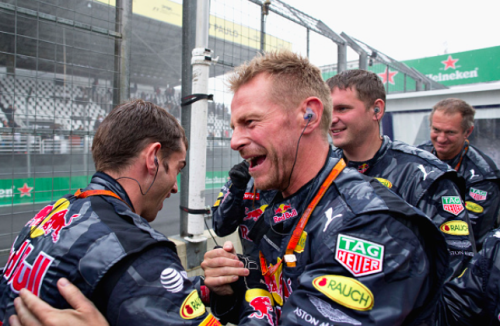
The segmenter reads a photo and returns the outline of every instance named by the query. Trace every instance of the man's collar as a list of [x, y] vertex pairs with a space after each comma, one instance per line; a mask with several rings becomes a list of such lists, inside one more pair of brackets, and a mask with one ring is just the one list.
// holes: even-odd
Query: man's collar
[[99, 185], [107, 189], [112, 191], [116, 194], [130, 206], [134, 210], [133, 205], [127, 193], [120, 183], [113, 178], [105, 172], [96, 172], [92, 178], [91, 183]]
[[[347, 166], [353, 168], [357, 169], [360, 173], [365, 173], [370, 167], [374, 166], [379, 159], [385, 154], [389, 147], [392, 142], [388, 136], [383, 136], [383, 139], [381, 147], [379, 149], [371, 159], [363, 161], [348, 161], [348, 162]], [[342, 157], [343, 156], [345, 158], [343, 153]]]

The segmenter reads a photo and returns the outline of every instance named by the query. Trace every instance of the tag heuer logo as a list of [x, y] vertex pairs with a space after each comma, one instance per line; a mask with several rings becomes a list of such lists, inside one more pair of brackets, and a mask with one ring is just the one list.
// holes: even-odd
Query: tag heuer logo
[[464, 208], [459, 197], [457, 196], [444, 196], [443, 195], [442, 200], [443, 209], [457, 216], [460, 213], [464, 210]]
[[377, 273], [382, 271], [384, 252], [384, 246], [368, 241], [350, 236], [339, 234], [337, 242], [337, 246], [335, 255], [335, 259], [351, 272], [355, 277]]
[[471, 187], [470, 190], [469, 195], [474, 199], [477, 201], [482, 201], [486, 200], [487, 194], [487, 193], [488, 192], [477, 189]]

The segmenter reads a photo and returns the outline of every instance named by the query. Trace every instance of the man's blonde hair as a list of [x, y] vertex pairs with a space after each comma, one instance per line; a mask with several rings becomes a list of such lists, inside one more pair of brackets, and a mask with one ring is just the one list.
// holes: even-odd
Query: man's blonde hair
[[272, 82], [272, 86], [268, 93], [274, 103], [280, 105], [285, 109], [295, 109], [302, 101], [311, 96], [316, 97], [322, 102], [324, 108], [320, 125], [320, 129], [324, 132], [324, 136], [327, 137], [332, 118], [332, 103], [329, 89], [322, 78], [320, 69], [310, 63], [307, 58], [299, 55], [287, 50], [280, 50], [257, 55], [248, 63], [241, 65], [235, 69], [235, 73], [228, 79], [230, 89], [235, 93], [244, 85], [251, 81], [253, 78], [262, 73], [268, 74], [271, 78]]

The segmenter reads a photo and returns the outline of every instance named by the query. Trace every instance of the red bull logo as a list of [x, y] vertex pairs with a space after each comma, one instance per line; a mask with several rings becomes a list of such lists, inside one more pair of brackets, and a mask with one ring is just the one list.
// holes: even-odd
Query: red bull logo
[[281, 222], [296, 216], [298, 215], [297, 211], [289, 205], [285, 204], [281, 204], [275, 211], [275, 215], [273, 218], [274, 222], [277, 223]]
[[254, 210], [250, 211], [249, 210], [246, 206], [245, 211], [245, 215], [246, 215], [243, 220], [250, 220], [257, 221], [259, 218], [265, 211], [268, 206], [269, 205], [263, 205], [258, 208]]
[[270, 325], [274, 326], [273, 311], [273, 301], [271, 295], [267, 291], [260, 289], [250, 289], [246, 291], [245, 297], [246, 301], [250, 303], [248, 304], [256, 311], [249, 315], [249, 318], [253, 318], [262, 319], [267, 318]]
[[364, 173], [368, 170], [369, 166], [367, 163], [364, 163], [358, 166], [358, 172], [363, 173]]
[[79, 218], [80, 214], [75, 214], [69, 217], [66, 216], [68, 211], [67, 208], [70, 204], [68, 200], [64, 198], [57, 201], [54, 205], [50, 205], [45, 207], [28, 222], [26, 226], [32, 227], [30, 235], [32, 239], [43, 235], [47, 235], [51, 234], [53, 243], [56, 243], [59, 239], [61, 230], [71, 224], [75, 218]]
[[29, 240], [26, 240], [17, 251], [12, 251], [7, 262], [5, 269], [4, 278], [8, 280], [8, 284], [10, 284], [11, 289], [14, 293], [18, 293], [22, 288], [26, 288], [39, 297], [40, 290], [44, 277], [54, 258], [43, 252], [40, 252], [35, 259], [33, 264], [30, 264], [25, 261], [34, 248], [31, 244]]

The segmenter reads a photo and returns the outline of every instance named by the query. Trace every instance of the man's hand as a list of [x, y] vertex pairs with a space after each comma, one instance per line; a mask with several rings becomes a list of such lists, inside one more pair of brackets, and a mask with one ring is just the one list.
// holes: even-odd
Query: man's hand
[[245, 160], [233, 166], [229, 172], [229, 176], [234, 186], [240, 189], [246, 189], [246, 187], [251, 177], [248, 171], [249, 167], [249, 163]]
[[230, 284], [238, 280], [239, 276], [245, 276], [249, 275], [249, 270], [245, 268], [243, 263], [238, 258], [235, 252], [233, 244], [229, 241], [226, 241], [223, 248], [211, 250], [205, 253], [204, 260], [201, 265], [205, 273], [205, 278], [204, 283], [212, 291], [218, 295], [232, 295], [233, 291]]
[[10, 317], [9, 321], [12, 326], [85, 326], [89, 325], [102, 326], [109, 326], [106, 320], [93, 304], [83, 295], [79, 289], [72, 284], [65, 278], [60, 278], [57, 284], [60, 293], [75, 310], [69, 309], [63, 310], [55, 309], [25, 289], [20, 290], [20, 297], [16, 298], [14, 302], [17, 314]]

